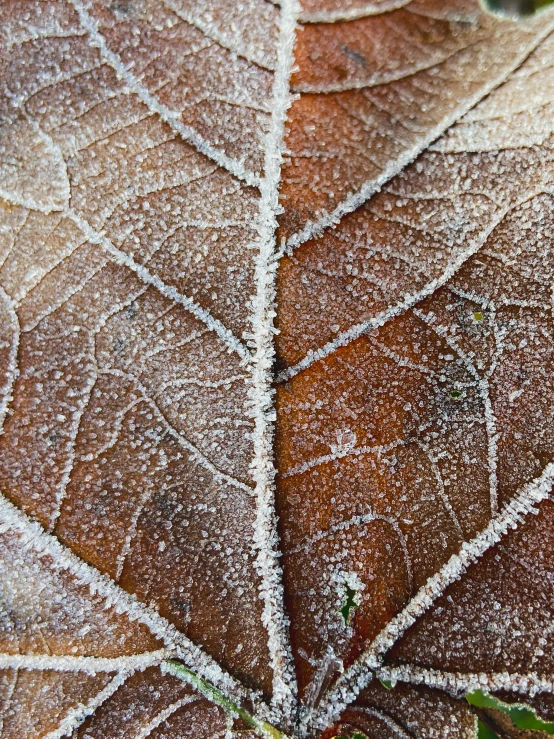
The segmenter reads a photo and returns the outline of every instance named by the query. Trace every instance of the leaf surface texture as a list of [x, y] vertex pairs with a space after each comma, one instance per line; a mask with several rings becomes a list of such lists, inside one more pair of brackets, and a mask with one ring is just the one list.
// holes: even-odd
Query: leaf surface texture
[[[553, 453], [554, 17], [549, 10], [522, 21], [487, 13], [476, 0], [306, 0], [302, 2], [151, 0], [9, 0], [0, 9], [0, 614], [1, 737], [94, 739], [252, 739], [256, 736], [389, 739], [473, 739], [480, 714], [462, 696], [478, 688], [552, 716]], [[167, 673], [167, 659], [183, 663], [190, 682]]]

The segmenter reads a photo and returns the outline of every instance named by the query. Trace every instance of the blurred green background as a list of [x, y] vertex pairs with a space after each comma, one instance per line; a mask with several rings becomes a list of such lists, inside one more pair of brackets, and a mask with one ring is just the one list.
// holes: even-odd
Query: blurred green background
[[529, 15], [549, 5], [554, 4], [554, 0], [484, 0], [486, 5], [492, 10], [503, 12], [510, 15]]

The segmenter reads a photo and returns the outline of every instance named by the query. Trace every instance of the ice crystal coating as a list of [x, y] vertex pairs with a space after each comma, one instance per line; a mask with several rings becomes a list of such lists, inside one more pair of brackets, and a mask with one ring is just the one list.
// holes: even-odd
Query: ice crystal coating
[[[519, 21], [488, 14], [477, 0], [240, 0], [9, 0], [0, 9], [0, 736], [9, 739], [283, 738], [474, 739], [479, 712], [462, 697], [477, 687], [552, 718], [554, 405], [554, 13]], [[507, 737], [519, 737], [517, 727], [501, 726]]]

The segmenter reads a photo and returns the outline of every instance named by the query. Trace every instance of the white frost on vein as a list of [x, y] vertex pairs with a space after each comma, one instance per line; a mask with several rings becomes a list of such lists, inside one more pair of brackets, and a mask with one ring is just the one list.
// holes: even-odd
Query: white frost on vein
[[20, 538], [22, 548], [29, 548], [39, 556], [47, 556], [51, 558], [56, 569], [71, 573], [77, 583], [87, 586], [93, 595], [98, 595], [106, 600], [106, 608], [113, 608], [118, 615], [124, 613], [132, 620], [146, 625], [154, 635], [162, 639], [168, 650], [197, 672], [202, 677], [217, 687], [233, 701], [240, 704], [245, 698], [250, 698], [259, 706], [259, 695], [253, 692], [249, 694], [237, 681], [223, 670], [214, 660], [195, 645], [152, 607], [147, 606], [115, 584], [111, 579], [83, 561], [64, 546], [53, 536], [47, 533], [38, 523], [33, 521], [0, 494], [0, 533], [9, 531]]
[[171, 656], [171, 652], [165, 649], [161, 649], [153, 652], [110, 658], [83, 656], [49, 655], [37, 654], [0, 654], [0, 669], [52, 670], [62, 672], [81, 672], [91, 675], [95, 675], [99, 673], [142, 670], [148, 667], [157, 665], [163, 660]]
[[414, 684], [420, 684], [444, 690], [454, 696], [459, 697], [475, 690], [490, 692], [505, 690], [527, 694], [533, 696], [541, 692], [554, 693], [554, 676], [539, 675], [535, 672], [523, 673], [475, 673], [445, 672], [433, 669], [427, 669], [412, 665], [404, 665], [397, 667], [383, 667], [376, 671], [377, 677], [383, 680], [387, 680], [394, 684], [397, 680]]
[[246, 169], [241, 162], [233, 159], [206, 142], [192, 127], [183, 124], [179, 113], [170, 109], [163, 104], [140, 83], [124, 64], [119, 56], [109, 49], [104, 38], [98, 30], [98, 23], [87, 11], [86, 4], [80, 0], [70, 0], [78, 14], [81, 24], [89, 34], [94, 46], [98, 48], [103, 59], [113, 68], [117, 75], [127, 86], [147, 106], [149, 110], [155, 113], [186, 141], [194, 146], [198, 151], [211, 159], [235, 176], [252, 186], [259, 186], [259, 177]]
[[120, 671], [108, 684], [108, 685], [86, 704], [79, 704], [68, 712], [56, 729], [43, 736], [42, 739], [59, 739], [70, 734], [84, 722], [86, 718], [94, 713], [100, 705], [101, 705], [119, 689], [135, 671], [131, 670], [129, 671]]
[[484, 408], [485, 422], [488, 444], [489, 489], [491, 514], [495, 515], [498, 510], [498, 484], [497, 475], [498, 453], [498, 435], [495, 416], [490, 396], [489, 373], [481, 378], [472, 360], [459, 346], [455, 338], [451, 337], [445, 328], [434, 324], [430, 318], [419, 309], [414, 309], [414, 314], [428, 326], [450, 346], [458, 355], [464, 363], [469, 372], [476, 380]]
[[116, 247], [106, 236], [97, 232], [82, 218], [72, 209], [68, 209], [67, 215], [82, 231], [90, 242], [99, 246], [109, 253], [115, 262], [131, 269], [143, 283], [153, 286], [165, 297], [172, 301], [181, 305], [218, 335], [227, 345], [229, 349], [236, 352], [245, 363], [251, 361], [251, 354], [237, 337], [217, 319], [188, 296], [182, 294], [178, 290], [163, 282], [158, 276], [153, 274], [145, 267], [137, 262], [130, 256]]
[[551, 194], [550, 190], [541, 187], [532, 193], [527, 193], [518, 201], [499, 211], [486, 228], [474, 239], [470, 240], [470, 246], [459, 254], [457, 258], [451, 262], [440, 276], [431, 280], [419, 291], [411, 294], [405, 295], [402, 300], [368, 320], [361, 322], [338, 334], [335, 338], [316, 350], [310, 350], [303, 359], [296, 364], [282, 371], [276, 378], [277, 382], [286, 382], [297, 374], [319, 361], [334, 353], [337, 349], [350, 343], [373, 329], [381, 327], [389, 321], [411, 309], [415, 305], [434, 293], [455, 275], [466, 261], [480, 250], [497, 227], [513, 209], [539, 195]]
[[134, 739], [145, 739], [159, 726], [163, 723], [173, 714], [186, 705], [199, 700], [198, 696], [194, 695], [187, 695], [179, 700], [168, 706], [157, 714], [150, 722], [140, 729], [140, 731], [135, 735]]
[[384, 713], [373, 708], [354, 706], [351, 710], [376, 718], [391, 730], [394, 732], [394, 736], [398, 739], [412, 739], [412, 735], [405, 732], [391, 717]]
[[388, 0], [385, 2], [370, 2], [349, 8], [341, 7], [333, 10], [304, 12], [299, 16], [299, 21], [306, 24], [327, 23], [334, 23], [344, 21], [351, 21], [376, 15], [380, 15], [402, 7], [411, 3], [413, 0]]
[[278, 265], [275, 233], [277, 226], [276, 216], [279, 211], [278, 194], [281, 171], [284, 130], [287, 111], [292, 101], [289, 84], [292, 69], [296, 22], [298, 8], [296, 0], [283, 0], [281, 9], [278, 56], [273, 88], [273, 111], [265, 148], [265, 176], [261, 183], [261, 197], [259, 219], [260, 245], [255, 267], [256, 293], [252, 300], [252, 333], [247, 336], [249, 346], [254, 350], [249, 396], [251, 411], [255, 426], [253, 434], [254, 454], [251, 467], [256, 486], [257, 505], [254, 544], [256, 551], [256, 566], [262, 580], [260, 595], [264, 604], [262, 619], [269, 636], [268, 644], [273, 672], [273, 689], [272, 704], [280, 709], [284, 718], [292, 717], [296, 696], [296, 684], [291, 650], [288, 637], [288, 619], [284, 610], [282, 574], [278, 559], [279, 544], [274, 506], [274, 484], [276, 471], [273, 462], [273, 427], [276, 417], [273, 404], [272, 371], [275, 351], [273, 346], [276, 290], [276, 272]]
[[552, 31], [554, 22], [545, 22], [541, 34], [534, 39], [513, 61], [509, 68], [503, 70], [501, 74], [489, 81], [473, 95], [467, 98], [453, 110], [451, 114], [444, 118], [410, 149], [404, 150], [398, 158], [389, 163], [379, 176], [364, 183], [360, 189], [348, 197], [335, 208], [331, 213], [325, 214], [316, 222], [307, 222], [304, 228], [289, 238], [287, 244], [287, 252], [291, 253], [297, 247], [339, 223], [345, 215], [352, 212], [365, 203], [368, 199], [381, 190], [382, 186], [400, 172], [445, 131], [458, 121], [466, 113], [490, 93], [507, 78], [510, 73], [517, 69], [526, 58]]
[[536, 505], [547, 498], [554, 483], [554, 462], [547, 465], [540, 476], [522, 488], [512, 501], [504, 507], [482, 532], [471, 540], [463, 543], [459, 553], [452, 556], [435, 575], [431, 577], [402, 611], [387, 624], [357, 661], [339, 678], [321, 706], [320, 711], [314, 722], [317, 727], [322, 729], [332, 724], [346, 706], [350, 704], [372, 679], [373, 671], [380, 669], [385, 654], [405, 632], [443, 593], [448, 586], [462, 576], [471, 564], [477, 560], [491, 547], [495, 544], [511, 529], [515, 529], [528, 513], [537, 513]]
[[[13, 386], [18, 373], [17, 360], [17, 356], [19, 347], [20, 331], [19, 321], [14, 306], [13, 302], [0, 285], [0, 299], [5, 306], [10, 320], [12, 331], [12, 338], [6, 370], [6, 378], [4, 383], [0, 387], [0, 436], [3, 432], [3, 425], [8, 409], [8, 407], [13, 398], [12, 394]], [[0, 338], [0, 348], [2, 348], [2, 341]]]

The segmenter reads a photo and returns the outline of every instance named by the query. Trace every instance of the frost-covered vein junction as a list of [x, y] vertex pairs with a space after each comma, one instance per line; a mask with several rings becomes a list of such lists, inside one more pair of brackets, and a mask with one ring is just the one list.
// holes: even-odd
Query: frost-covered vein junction
[[487, 375], [481, 376], [470, 358], [448, 334], [448, 332], [435, 325], [422, 311], [415, 309], [414, 314], [419, 318], [447, 343], [458, 355], [470, 373], [476, 380], [483, 404], [488, 445], [489, 487], [491, 514], [496, 514], [498, 510], [498, 485], [497, 474], [498, 452], [496, 420], [490, 396], [489, 379]]
[[[233, 486], [241, 490], [248, 495], [252, 495], [252, 490], [249, 486], [233, 477], [223, 472], [217, 467], [195, 446], [177, 429], [170, 423], [159, 407], [156, 401], [149, 393], [142, 383], [134, 376], [116, 369], [102, 369], [97, 371], [99, 375], [109, 375], [126, 379], [132, 382], [135, 387], [140, 394], [139, 400], [145, 401], [165, 427], [170, 435], [185, 449], [191, 454], [195, 461], [206, 469], [210, 471], [214, 478], [222, 482]], [[125, 414], [129, 409], [127, 407]]]
[[217, 686], [222, 693], [239, 704], [249, 697], [262, 713], [267, 713], [267, 708], [263, 708], [258, 695], [247, 691], [243, 686], [221, 668], [213, 659], [194, 644], [153, 608], [142, 603], [134, 596], [124, 590], [108, 577], [86, 563], [35, 522], [28, 517], [2, 495], [0, 495], [0, 533], [8, 531], [17, 536], [23, 549], [31, 549], [40, 557], [45, 556], [50, 558], [55, 568], [72, 574], [76, 582], [89, 588], [90, 592], [105, 599], [107, 608], [114, 608], [116, 613], [125, 613], [131, 620], [140, 622], [149, 628], [152, 633], [163, 641], [167, 650], [187, 664], [193, 666], [195, 671], [204, 679]]
[[[71, 420], [70, 431], [71, 447], [56, 494], [56, 506], [50, 518], [48, 530], [53, 532], [61, 511], [73, 470], [76, 452], [76, 442], [82, 419], [100, 375], [111, 375], [131, 381], [140, 394], [139, 399], [148, 403], [167, 431], [183, 449], [187, 450], [197, 464], [208, 470], [214, 478], [239, 489], [248, 495], [253, 495], [251, 487], [218, 469], [208, 458], [177, 429], [172, 425], [160, 409], [158, 404], [136, 377], [115, 369], [99, 368], [97, 360], [96, 341], [98, 335], [110, 318], [119, 313], [123, 308], [132, 303], [137, 296], [147, 290], [145, 288], [131, 296], [126, 304], [114, 306], [99, 324], [96, 330], [89, 338], [88, 357], [90, 361], [91, 374], [81, 397], [81, 401]], [[118, 559], [117, 577], [120, 576], [130, 542], [134, 535], [135, 527], [141, 512], [148, 499], [144, 497], [133, 514], [133, 523], [127, 535], [123, 549]], [[131, 404], [124, 412], [128, 412], [134, 404]], [[117, 434], [111, 443], [115, 443]], [[164, 390], [162, 385], [160, 393]]]
[[79, 704], [71, 709], [60, 722], [55, 730], [43, 735], [43, 739], [60, 739], [65, 736], [67, 736], [82, 724], [87, 717], [91, 715], [106, 701], [134, 674], [135, 670], [120, 670], [104, 688], [85, 705]]
[[421, 139], [412, 147], [403, 151], [399, 157], [389, 163], [379, 176], [364, 183], [358, 191], [351, 194], [330, 213], [324, 215], [317, 221], [307, 223], [301, 230], [288, 238], [286, 249], [289, 254], [297, 247], [340, 223], [343, 217], [357, 209], [382, 188], [384, 184], [394, 177], [409, 164], [444, 132], [493, 90], [504, 82], [541, 43], [551, 32], [554, 28], [554, 19], [549, 22], [545, 22], [540, 34], [513, 60], [512, 64], [503, 69], [502, 73], [491, 79], [473, 95], [466, 98], [446, 117], [441, 120], [439, 124], [428, 131], [425, 137]]
[[172, 715], [186, 705], [198, 701], [198, 697], [194, 695], [185, 695], [185, 696], [171, 704], [154, 716], [155, 717], [145, 724], [135, 736], [134, 739], [146, 739], [156, 728], [162, 724]]
[[359, 693], [370, 681], [374, 672], [381, 669], [384, 655], [405, 632], [442, 594], [449, 585], [461, 577], [472, 563], [481, 557], [486, 551], [500, 540], [509, 530], [517, 527], [527, 514], [536, 512], [536, 505], [549, 497], [554, 481], [554, 464], [547, 465], [540, 476], [520, 489], [519, 493], [494, 517], [483, 531], [471, 540], [463, 544], [458, 554], [452, 556], [439, 571], [426, 582], [402, 611], [390, 621], [353, 665], [338, 679], [333, 688], [326, 696], [314, 720], [314, 725], [322, 729], [332, 724], [347, 705], [354, 701]]
[[210, 22], [198, 12], [193, 12], [184, 5], [181, 5], [173, 0], [162, 0], [163, 5], [170, 10], [178, 17], [199, 30], [207, 37], [211, 39], [221, 47], [227, 49], [237, 56], [241, 57], [265, 70], [274, 71], [275, 67], [263, 52], [255, 52], [259, 51], [251, 46], [238, 44], [229, 42], [229, 38], [220, 29], [217, 23]]
[[265, 176], [260, 185], [261, 195], [259, 218], [259, 250], [255, 266], [256, 294], [253, 299], [251, 316], [252, 332], [248, 339], [253, 350], [252, 373], [249, 396], [254, 424], [254, 456], [251, 466], [256, 488], [257, 505], [254, 544], [257, 553], [256, 566], [262, 580], [261, 595], [264, 605], [262, 619], [269, 636], [268, 645], [273, 673], [273, 705], [280, 708], [285, 723], [291, 720], [296, 702], [296, 684], [283, 597], [283, 579], [278, 557], [279, 544], [274, 503], [275, 492], [274, 487], [276, 471], [273, 462], [273, 447], [275, 412], [273, 401], [274, 393], [272, 387], [274, 354], [276, 275], [278, 260], [276, 249], [276, 215], [279, 211], [278, 194], [281, 172], [284, 130], [287, 111], [292, 101], [289, 84], [292, 69], [296, 22], [298, 8], [296, 0], [283, 0], [281, 6], [277, 65], [274, 79], [271, 121], [265, 144], [264, 168]]
[[217, 319], [188, 296], [184, 295], [172, 286], [168, 285], [156, 275], [151, 273], [147, 268], [137, 262], [129, 255], [119, 249], [104, 235], [94, 230], [87, 221], [80, 216], [74, 209], [69, 208], [66, 214], [82, 231], [90, 242], [101, 246], [112, 258], [115, 262], [131, 269], [143, 283], [153, 286], [165, 297], [172, 301], [181, 305], [213, 331], [225, 342], [229, 349], [237, 353], [244, 362], [250, 362], [252, 358], [251, 353], [235, 335]]
[[93, 45], [98, 48], [102, 57], [114, 70], [118, 76], [127, 86], [130, 90], [136, 94], [152, 113], [156, 114], [165, 122], [184, 140], [191, 144], [200, 152], [249, 185], [257, 187], [260, 183], [259, 177], [245, 168], [242, 163], [228, 156], [208, 143], [191, 127], [183, 124], [179, 113], [170, 109], [149, 92], [124, 64], [119, 55], [108, 48], [106, 41], [100, 32], [96, 21], [87, 11], [86, 4], [80, 0], [69, 0], [79, 15], [80, 23], [90, 36]]
[[317, 362], [331, 355], [341, 347], [345, 346], [371, 330], [382, 326], [391, 320], [401, 315], [426, 298], [432, 295], [458, 272], [465, 262], [479, 251], [485, 244], [489, 237], [510, 212], [535, 197], [542, 195], [551, 195], [553, 191], [541, 187], [531, 193], [527, 193], [518, 201], [501, 210], [486, 228], [472, 242], [468, 248], [449, 264], [440, 276], [431, 280], [420, 290], [414, 293], [407, 295], [395, 305], [367, 320], [357, 324], [338, 334], [335, 338], [316, 350], [310, 350], [302, 360], [281, 372], [276, 378], [276, 382], [285, 382]]

